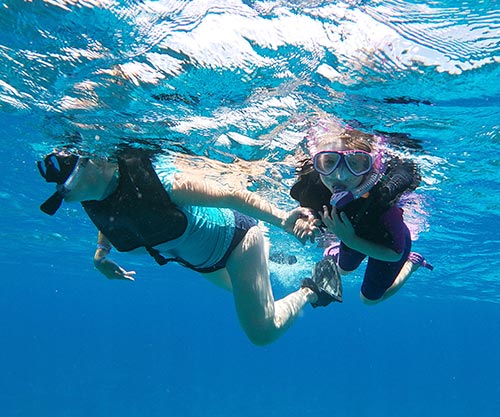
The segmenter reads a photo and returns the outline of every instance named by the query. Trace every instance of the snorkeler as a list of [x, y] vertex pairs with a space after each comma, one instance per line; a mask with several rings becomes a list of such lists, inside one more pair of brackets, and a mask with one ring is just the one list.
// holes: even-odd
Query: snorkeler
[[289, 328], [306, 303], [313, 303], [328, 296], [319, 285], [312, 289], [304, 286], [280, 300], [274, 301], [268, 266], [268, 244], [255, 218], [282, 228], [293, 234], [304, 244], [311, 237], [316, 226], [309, 210], [300, 207], [286, 214], [255, 194], [243, 189], [230, 189], [208, 179], [180, 172], [170, 159], [159, 157], [154, 163], [143, 154], [118, 157], [116, 162], [101, 158], [84, 156], [65, 150], [48, 154], [38, 165], [41, 174], [47, 182], [57, 183], [57, 190], [40, 208], [52, 216], [63, 202], [80, 202], [88, 215], [99, 231], [94, 261], [96, 268], [108, 278], [134, 280], [135, 271], [127, 271], [106, 257], [113, 247], [122, 252], [137, 251], [148, 252], [160, 266], [174, 261], [201, 274], [215, 284], [232, 291], [240, 324], [250, 340], [258, 346], [273, 342]]
[[303, 206], [313, 209], [321, 221], [320, 227], [333, 234], [340, 240], [340, 244], [334, 244], [325, 250], [325, 258], [337, 263], [341, 276], [353, 272], [368, 255], [368, 262], [361, 288], [361, 300], [367, 304], [375, 304], [388, 298], [397, 292], [413, 272], [421, 266], [433, 269], [420, 254], [411, 251], [412, 242], [409, 230], [403, 220], [403, 210], [397, 205], [403, 193], [416, 189], [421, 178], [413, 161], [393, 158], [384, 163], [382, 153], [377, 149], [376, 137], [342, 126], [335, 120], [320, 120], [308, 136], [308, 145], [311, 156], [298, 171], [298, 180], [289, 193]]

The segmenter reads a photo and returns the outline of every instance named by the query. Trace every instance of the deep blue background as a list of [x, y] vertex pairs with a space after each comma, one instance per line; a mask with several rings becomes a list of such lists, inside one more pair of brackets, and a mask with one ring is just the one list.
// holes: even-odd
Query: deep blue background
[[[3, 281], [0, 296], [0, 416], [122, 417], [277, 416], [411, 416], [497, 417], [500, 409], [499, 304], [482, 301], [470, 301], [438, 290], [446, 279], [459, 284], [461, 276], [447, 274], [447, 264], [436, 265], [436, 272], [419, 271], [397, 296], [375, 307], [365, 307], [358, 299], [359, 282], [346, 282], [344, 303], [317, 310], [307, 307], [292, 329], [280, 340], [268, 347], [253, 347], [239, 327], [230, 294], [211, 285], [198, 275], [177, 266], [157, 267], [152, 260], [112, 253], [120, 263], [138, 270], [137, 282], [107, 281], [92, 266], [95, 231], [80, 209], [67, 206], [51, 218], [38, 211], [39, 204], [53, 189], [41, 183], [33, 161], [33, 151], [21, 145], [22, 138], [11, 131], [12, 147], [0, 149], [2, 187], [1, 224]], [[433, 256], [432, 239], [419, 240], [418, 246]], [[4, 125], [13, 128], [21, 124], [16, 120], [3, 117]], [[276, 285], [278, 296], [292, 289]], [[483, 285], [478, 275], [478, 288]]]
[[0, 330], [1, 350], [0, 408], [2, 416], [258, 416], [314, 416], [319, 414], [341, 416], [497, 416], [500, 408], [500, 393], [498, 349], [500, 339], [499, 306], [485, 302], [447, 299], [446, 294], [428, 294], [429, 298], [407, 296], [403, 292], [386, 303], [368, 309], [359, 302], [356, 287], [347, 286], [344, 304], [316, 310], [308, 307], [288, 334], [270, 347], [252, 347], [239, 328], [230, 295], [177, 266], [158, 268], [153, 265], [142, 267], [136, 283], [108, 281], [93, 270], [91, 245], [86, 258], [65, 250], [64, 243], [53, 249], [49, 243], [48, 253], [4, 250], [4, 278], [0, 300]]
[[[402, 1], [373, 2], [388, 12], [386, 17], [368, 2], [350, 2], [345, 19], [323, 19], [325, 31], [336, 26], [346, 37], [345, 49], [312, 51], [297, 44], [273, 48], [249, 42], [256, 54], [276, 64], [265, 67], [211, 68], [195, 62], [209, 50], [187, 55], [184, 72], [157, 85], [110, 82], [101, 70], [144, 58], [141, 51], [166, 52], [153, 42], [160, 24], [173, 18], [180, 32], [191, 30], [207, 17], [225, 13], [223, 7], [193, 15], [193, 22], [171, 14], [148, 17], [69, 5], [70, 11], [47, 3], [13, 0], [0, 12], [1, 78], [13, 86], [13, 90], [0, 85], [0, 125], [2, 129], [0, 152], [0, 235], [2, 276], [0, 296], [0, 417], [318, 417], [498, 417], [500, 413], [500, 347], [499, 201], [498, 13], [495, 2], [446, 1], [407, 8]], [[407, 133], [423, 147], [416, 155], [426, 177], [420, 191], [426, 198], [419, 221], [427, 223], [414, 246], [436, 265], [435, 271], [418, 271], [396, 296], [376, 307], [364, 307], [358, 299], [359, 281], [346, 283], [344, 304], [314, 310], [309, 305], [291, 330], [273, 345], [258, 348], [250, 344], [238, 324], [231, 296], [178, 266], [156, 267], [151, 259], [112, 254], [121, 264], [139, 271], [136, 283], [108, 281], [94, 270], [92, 262], [96, 231], [78, 208], [65, 207], [52, 218], [41, 213], [37, 207], [53, 190], [38, 175], [33, 161], [84, 123], [91, 124], [82, 134], [89, 146], [105, 142], [96, 140], [93, 125], [107, 127], [108, 140], [144, 134], [167, 141], [173, 121], [189, 122], [191, 116], [206, 117], [216, 125], [208, 129], [197, 127], [172, 137], [197, 152], [223, 133], [235, 132], [261, 139], [284, 122], [315, 105], [345, 120], [360, 121], [368, 128]], [[354, 19], [366, 10], [399, 31], [394, 46], [411, 38], [410, 48], [426, 46], [442, 65], [450, 61], [464, 72], [451, 72], [416, 62], [405, 68], [405, 48], [392, 64], [371, 42], [358, 51]], [[89, 80], [100, 84], [98, 91], [106, 107], [59, 112], [60, 98], [75, 94], [74, 85]], [[290, 148], [243, 147], [236, 144], [228, 153], [260, 162], [274, 152], [290, 155]], [[96, 61], [61, 53], [65, 47], [93, 48], [94, 41], [109, 49]], [[344, 76], [333, 83], [316, 73], [319, 63], [331, 64]], [[384, 99], [405, 96], [432, 101], [433, 105], [389, 105]], [[150, 94], [172, 91], [175, 87], [186, 101], [158, 102]], [[286, 103], [260, 108], [260, 93], [264, 102], [274, 95]], [[275, 285], [279, 296], [296, 288]], [[222, 120], [240, 110], [247, 117]], [[124, 1], [125, 9], [142, 2]], [[302, 12], [292, 1], [292, 14]], [[242, 40], [253, 26], [238, 34]]]

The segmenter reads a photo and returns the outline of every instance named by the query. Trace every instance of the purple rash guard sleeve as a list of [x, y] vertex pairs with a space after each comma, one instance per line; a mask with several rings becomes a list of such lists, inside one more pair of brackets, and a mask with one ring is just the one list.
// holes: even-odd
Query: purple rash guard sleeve
[[406, 238], [405, 234], [406, 228], [403, 218], [403, 210], [399, 207], [393, 206], [383, 214], [380, 219], [382, 223], [386, 229], [391, 235], [393, 239], [394, 243], [391, 248], [397, 253], [401, 253], [404, 251], [406, 244]]

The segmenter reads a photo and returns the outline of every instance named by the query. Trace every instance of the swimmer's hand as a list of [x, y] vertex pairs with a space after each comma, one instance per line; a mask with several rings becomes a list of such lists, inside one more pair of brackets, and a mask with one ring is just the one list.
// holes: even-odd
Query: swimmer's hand
[[330, 232], [334, 233], [340, 240], [352, 248], [349, 244], [356, 241], [357, 237], [354, 229], [348, 217], [344, 212], [338, 213], [337, 209], [334, 206], [330, 214], [327, 206], [323, 206], [323, 213], [320, 212], [321, 219], [326, 226]]
[[299, 207], [287, 213], [285, 218], [282, 223], [282, 227], [287, 231], [292, 234], [303, 244], [309, 241], [314, 242], [315, 235], [319, 232], [316, 219], [311, 211], [305, 208]]
[[94, 265], [96, 269], [109, 279], [120, 279], [134, 281], [135, 279], [134, 277], [136, 273], [135, 271], [127, 271], [118, 265], [114, 262], [110, 260], [105, 257], [99, 257], [95, 256], [94, 259]]
[[386, 262], [396, 262], [400, 260], [402, 256], [402, 253], [398, 253], [391, 249], [382, 245], [371, 242], [357, 236], [353, 227], [347, 215], [343, 212], [339, 213], [334, 206], [330, 214], [327, 207], [323, 206], [323, 212], [319, 214], [322, 220], [330, 232], [334, 233], [342, 242], [350, 248], [366, 255], [372, 258]]

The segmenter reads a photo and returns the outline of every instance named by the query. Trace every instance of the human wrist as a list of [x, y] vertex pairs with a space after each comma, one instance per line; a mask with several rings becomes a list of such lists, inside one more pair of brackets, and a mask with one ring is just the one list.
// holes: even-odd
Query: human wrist
[[97, 252], [93, 259], [94, 263], [94, 266], [97, 268], [101, 267], [106, 260], [107, 259], [105, 254], [97, 254]]
[[107, 254], [109, 254], [110, 253], [112, 248], [110, 244], [102, 243], [97, 243], [96, 248], [97, 251], [101, 251]]
[[278, 221], [279, 225], [283, 228], [286, 228], [289, 216], [290, 215], [286, 212], [281, 210], [277, 210], [276, 215], [277, 219], [278, 217]]
[[111, 249], [111, 245], [104, 243], [98, 243], [96, 246], [96, 250], [94, 256], [94, 263], [95, 267], [99, 268], [105, 260], [107, 255], [110, 253]]

